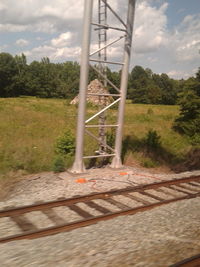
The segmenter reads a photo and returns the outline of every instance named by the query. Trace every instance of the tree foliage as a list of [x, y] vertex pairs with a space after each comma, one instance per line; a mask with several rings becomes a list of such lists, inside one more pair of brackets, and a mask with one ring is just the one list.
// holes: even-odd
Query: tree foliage
[[163, 74], [159, 75], [152, 72], [149, 68], [145, 69], [140, 66], [135, 66], [130, 74], [130, 79], [128, 97], [132, 99], [133, 103], [156, 104], [162, 104], [171, 105], [176, 104], [178, 87], [174, 80], [169, 78], [167, 74]]
[[[13, 56], [7, 53], [0, 53], [0, 97], [16, 97], [22, 95], [27, 95], [48, 98], [54, 97], [57, 98], [72, 98], [78, 94], [79, 86], [79, 81], [80, 65], [76, 62], [52, 63], [48, 57], [42, 58], [40, 62], [34, 61], [29, 64], [27, 64], [26, 56], [24, 54], [13, 57]], [[173, 105], [177, 103], [177, 99], [181, 92], [185, 92], [186, 90], [193, 90], [200, 97], [200, 88], [199, 86], [200, 78], [199, 70], [195, 78], [190, 78], [187, 80], [180, 80], [180, 81], [169, 78], [167, 74], [161, 74], [161, 75], [153, 73], [151, 69], [139, 66], [135, 66], [131, 71], [129, 75], [127, 97], [132, 100], [133, 103], [156, 104], [160, 104]], [[109, 80], [119, 88], [120, 88], [120, 81], [121, 71], [111, 71], [107, 66], [107, 76]], [[89, 82], [97, 78], [100, 79], [98, 75], [90, 65]], [[108, 83], [107, 87], [110, 93], [117, 93], [115, 89]]]
[[200, 82], [199, 78], [200, 72], [200, 68], [196, 75], [196, 78], [190, 78], [184, 86], [183, 91], [180, 95], [180, 102], [179, 100], [180, 108], [180, 113], [179, 117], [175, 120], [173, 127], [175, 130], [192, 138], [192, 140], [196, 143], [200, 143], [200, 96], [199, 92], [200, 88]]

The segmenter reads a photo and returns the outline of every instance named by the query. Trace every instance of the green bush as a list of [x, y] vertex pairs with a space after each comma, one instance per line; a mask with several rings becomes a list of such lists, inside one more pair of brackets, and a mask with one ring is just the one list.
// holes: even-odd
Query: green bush
[[188, 91], [183, 95], [181, 100], [180, 103], [181, 106], [180, 115], [175, 121], [173, 125], [173, 129], [178, 132], [186, 135], [193, 139], [199, 139], [198, 135], [200, 135], [200, 97], [197, 96], [194, 92], [195, 91]]
[[157, 133], [155, 130], [149, 130], [146, 136], [144, 142], [145, 140], [145, 144], [147, 148], [147, 151], [154, 151], [158, 150], [161, 146], [161, 143], [160, 138], [161, 138]]
[[54, 161], [53, 164], [53, 171], [56, 172], [61, 172], [65, 170], [65, 162], [63, 158], [61, 156], [57, 156]]
[[148, 116], [149, 115], [153, 115], [154, 113], [153, 109], [149, 108], [147, 111]]
[[190, 139], [190, 141], [192, 145], [200, 145], [200, 134], [197, 133], [193, 135]]
[[115, 130], [111, 130], [111, 131], [106, 133], [106, 141], [109, 146], [113, 148], [115, 143]]
[[55, 150], [56, 153], [64, 156], [68, 155], [69, 156], [74, 156], [75, 150], [75, 139], [72, 134], [71, 131], [67, 130], [64, 134], [57, 139]]
[[142, 166], [146, 168], [154, 168], [158, 166], [159, 164], [151, 159], [149, 158], [144, 158], [142, 162]]
[[66, 130], [63, 135], [58, 138], [55, 145], [55, 150], [56, 156], [53, 162], [53, 171], [56, 172], [61, 172], [63, 171], [72, 164], [74, 153], [75, 155], [75, 139], [70, 130]]

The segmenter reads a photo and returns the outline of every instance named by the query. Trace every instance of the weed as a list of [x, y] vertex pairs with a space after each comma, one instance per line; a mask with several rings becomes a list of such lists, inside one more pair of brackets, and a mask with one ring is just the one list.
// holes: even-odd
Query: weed
[[58, 138], [56, 143], [55, 152], [58, 154], [64, 155], [73, 156], [75, 152], [75, 139], [72, 135], [71, 131], [70, 130], [66, 130], [64, 134]]
[[145, 144], [147, 148], [148, 153], [149, 152], [153, 151], [157, 151], [161, 146], [161, 140], [160, 142], [161, 137], [159, 136], [155, 130], [149, 130], [145, 138], [144, 139]]
[[64, 157], [62, 157], [58, 155], [54, 160], [53, 165], [53, 171], [57, 173], [57, 172], [61, 172], [65, 170], [65, 162], [63, 158]]
[[154, 112], [152, 108], [150, 108], [147, 110], [147, 114], [150, 115], [154, 114]]
[[142, 161], [142, 166], [146, 168], [153, 168], [158, 166], [159, 164], [151, 159], [149, 158], [144, 158]]

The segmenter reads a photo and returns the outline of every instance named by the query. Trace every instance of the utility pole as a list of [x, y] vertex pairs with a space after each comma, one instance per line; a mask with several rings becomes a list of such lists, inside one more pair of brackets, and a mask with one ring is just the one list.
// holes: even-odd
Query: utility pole
[[[85, 0], [82, 47], [79, 93], [79, 103], [77, 127], [75, 160], [71, 170], [74, 173], [81, 173], [85, 172], [84, 159], [113, 157], [111, 167], [114, 168], [118, 168], [122, 167], [121, 154], [125, 103], [127, 91], [128, 77], [131, 53], [132, 38], [136, 0], [124, 0], [124, 5], [127, 5], [127, 18], [125, 23], [120, 15], [114, 9], [108, 0]], [[87, 95], [92, 95], [87, 92], [88, 81], [89, 61], [91, 67], [96, 71], [103, 81], [104, 86], [108, 85], [115, 89], [116, 93], [98, 93], [92, 94], [101, 98], [110, 97], [114, 98], [113, 102], [107, 105], [101, 106], [98, 112], [86, 120], [85, 121], [86, 109], [86, 99]], [[112, 46], [116, 43], [124, 39], [124, 46], [122, 47], [123, 55], [123, 62], [118, 62], [107, 59], [107, 48]], [[99, 143], [99, 151], [104, 152], [97, 155], [83, 155], [84, 147], [84, 139], [85, 133], [95, 140]], [[120, 89], [113, 82], [108, 79], [106, 71], [108, 65], [121, 66], [122, 69], [121, 74]], [[118, 116], [116, 124], [107, 124], [105, 121], [105, 112], [118, 103]], [[115, 128], [116, 130], [115, 147], [111, 147], [106, 143], [105, 132], [106, 128]], [[90, 54], [91, 36], [92, 27], [96, 27], [93, 29], [99, 33], [99, 41], [98, 50]], [[93, 5], [93, 1], [98, 1], [98, 22], [92, 21]], [[113, 15], [118, 22], [119, 26], [107, 24], [108, 11]], [[118, 37], [109, 41], [107, 32], [115, 31], [119, 33]], [[94, 133], [88, 130], [94, 128], [99, 129], [99, 136], [94, 135]], [[90, 124], [94, 119], [99, 117], [99, 124]], [[97, 54], [97, 58], [93, 57]]]

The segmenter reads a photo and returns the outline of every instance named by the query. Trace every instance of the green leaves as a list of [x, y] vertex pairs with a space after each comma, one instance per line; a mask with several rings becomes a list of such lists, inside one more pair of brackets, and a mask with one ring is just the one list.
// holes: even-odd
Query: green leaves
[[162, 75], [155, 74], [148, 68], [144, 69], [140, 66], [135, 66], [130, 74], [128, 96], [134, 103], [155, 104], [166, 104], [170, 105], [176, 103], [177, 95], [177, 90], [175, 81], [171, 79], [166, 75], [168, 74], [160, 74]]
[[[175, 121], [173, 127], [173, 129], [177, 131], [182, 134], [184, 134], [190, 137], [191, 138], [191, 142], [193, 145], [196, 144], [200, 144], [200, 97], [199, 95], [200, 81], [198, 81], [198, 72], [197, 74], [197, 78], [192, 78], [188, 79], [188, 80], [184, 87], [184, 91], [181, 95], [180, 94], [181, 98], [179, 102], [181, 107], [180, 110], [180, 115]], [[188, 89], [187, 90], [186, 85], [188, 85]]]
[[75, 152], [75, 139], [72, 134], [71, 131], [67, 130], [62, 136], [57, 139], [55, 151], [57, 154], [64, 155], [73, 156]]

